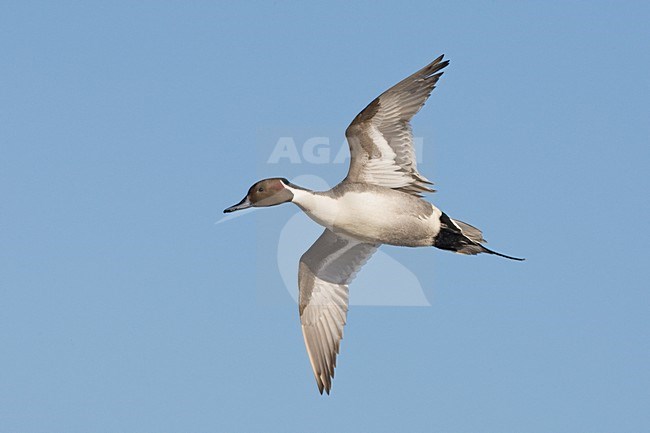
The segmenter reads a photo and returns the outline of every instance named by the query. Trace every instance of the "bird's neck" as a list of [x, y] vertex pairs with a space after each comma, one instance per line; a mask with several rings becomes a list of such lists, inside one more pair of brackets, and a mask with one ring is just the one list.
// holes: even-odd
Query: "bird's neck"
[[306, 188], [304, 188], [294, 184], [290, 184], [284, 187], [292, 193], [293, 197], [291, 201], [301, 207], [314, 201], [315, 200], [316, 193]]

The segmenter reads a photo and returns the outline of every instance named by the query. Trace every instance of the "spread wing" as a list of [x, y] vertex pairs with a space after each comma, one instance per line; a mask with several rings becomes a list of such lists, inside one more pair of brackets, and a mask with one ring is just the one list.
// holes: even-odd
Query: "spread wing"
[[339, 236], [326, 228], [323, 233], [301, 258], [299, 266], [299, 309], [304, 339], [306, 347], [320, 393], [324, 390], [329, 394], [340, 343], [343, 336], [343, 328], [346, 322], [348, 303], [348, 285], [359, 270], [376, 250], [378, 245], [364, 243]]
[[422, 107], [434, 88], [436, 83], [442, 74], [441, 70], [448, 65], [449, 61], [442, 61], [442, 55], [427, 66], [397, 84], [383, 93], [358, 114], [347, 129], [346, 134], [351, 154], [350, 168], [346, 180], [350, 182], [358, 182], [379, 185], [399, 190], [419, 196], [423, 192], [434, 192], [430, 187], [431, 183], [417, 171], [412, 131], [409, 121]]

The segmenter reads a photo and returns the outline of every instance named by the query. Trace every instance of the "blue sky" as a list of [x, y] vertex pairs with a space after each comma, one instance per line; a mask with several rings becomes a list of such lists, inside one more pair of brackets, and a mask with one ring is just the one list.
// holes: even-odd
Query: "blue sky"
[[[637, 432], [650, 430], [650, 272], [649, 261], [650, 65], [650, 8], [646, 2], [331, 2], [319, 5], [302, 2], [48, 2], [6, 1], [0, 9], [0, 432], [429, 431], [452, 432]], [[266, 164], [279, 136], [295, 137], [299, 146], [310, 137], [328, 137], [332, 142], [320, 148], [339, 149], [346, 125], [372, 98], [444, 52], [451, 62], [428, 104], [414, 121], [415, 134], [423, 139], [422, 173], [434, 181], [439, 192], [428, 198], [450, 215], [482, 228], [493, 249], [528, 258], [521, 264], [489, 256], [465, 257], [431, 249], [382, 249], [394, 264], [381, 276], [403, 271], [415, 276], [430, 307], [352, 306], [331, 396], [318, 395], [300, 333], [297, 309], [281, 276], [277, 255], [280, 233], [297, 212], [291, 205], [265, 209], [217, 225], [222, 209], [238, 201], [256, 179], [271, 176], [314, 176], [332, 186], [345, 175], [345, 163]], [[319, 228], [294, 229], [296, 241], [308, 246]], [[399, 299], [401, 286], [387, 288]]]

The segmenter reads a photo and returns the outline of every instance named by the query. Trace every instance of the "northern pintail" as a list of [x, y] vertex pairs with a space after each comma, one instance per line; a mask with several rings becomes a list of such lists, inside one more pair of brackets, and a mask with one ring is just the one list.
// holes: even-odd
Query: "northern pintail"
[[485, 247], [481, 231], [466, 223], [453, 219], [422, 198], [421, 194], [433, 192], [432, 183], [417, 171], [410, 120], [422, 107], [449, 63], [440, 56], [428, 65], [383, 93], [356, 116], [346, 131], [351, 157], [349, 172], [344, 180], [329, 191], [316, 192], [295, 185], [284, 178], [268, 178], [255, 183], [239, 203], [223, 211], [227, 213], [251, 207], [268, 207], [292, 201], [312, 219], [326, 229], [299, 260], [299, 310], [305, 344], [320, 393], [324, 391], [329, 394], [348, 309], [348, 286], [356, 274], [381, 244], [412, 247], [432, 246], [462, 254], [488, 253], [514, 260], [523, 260], [493, 251]]

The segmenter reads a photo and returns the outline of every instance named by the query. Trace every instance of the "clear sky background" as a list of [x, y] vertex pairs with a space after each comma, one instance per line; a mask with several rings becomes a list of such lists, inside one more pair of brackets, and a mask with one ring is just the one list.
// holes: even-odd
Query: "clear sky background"
[[[434, 431], [451, 433], [510, 432], [650, 432], [650, 199], [650, 49], [650, 8], [647, 2], [329, 2], [317, 5], [304, 2], [49, 2], [3, 1], [0, 8], [0, 432], [281, 432]], [[240, 200], [250, 185], [260, 177], [314, 174], [333, 184], [345, 176], [345, 164], [262, 165], [280, 135], [329, 136], [338, 145], [349, 122], [374, 96], [443, 53], [452, 61], [427, 105], [414, 121], [415, 134], [424, 137], [425, 150], [421, 170], [440, 191], [429, 198], [450, 215], [481, 227], [494, 250], [528, 258], [523, 264], [488, 256], [466, 257], [431, 249], [384, 249], [417, 276], [431, 307], [351, 307], [331, 396], [318, 395], [301, 336], [297, 309], [280, 278], [274, 241], [297, 209], [289, 204], [218, 224], [222, 209]], [[309, 245], [313, 234], [294, 234]]]

